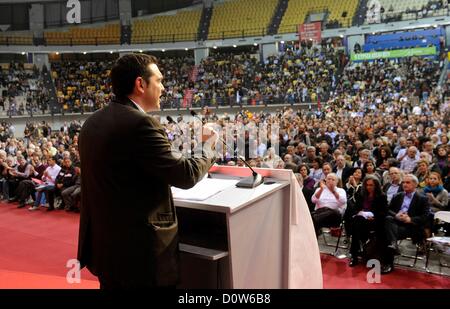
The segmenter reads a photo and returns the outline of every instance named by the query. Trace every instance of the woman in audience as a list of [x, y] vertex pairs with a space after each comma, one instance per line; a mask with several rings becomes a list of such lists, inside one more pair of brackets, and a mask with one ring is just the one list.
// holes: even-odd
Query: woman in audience
[[317, 157], [312, 160], [312, 167], [310, 170], [310, 178], [311, 176], [314, 180], [316, 186], [324, 177], [322, 167], [323, 162], [321, 158], [319, 157]]
[[312, 195], [314, 192], [314, 185], [315, 183], [313, 178], [309, 176], [310, 172], [308, 166], [305, 164], [301, 164], [299, 167], [299, 174], [301, 175], [303, 184], [302, 191], [308, 204], [310, 211], [313, 211], [315, 206], [311, 201]]
[[376, 172], [374, 163], [372, 161], [368, 161], [364, 163], [363, 168], [363, 174], [366, 176], [371, 175], [377, 177], [381, 183], [381, 176]]
[[382, 191], [380, 182], [378, 178], [372, 175], [369, 175], [364, 178], [361, 192], [356, 197], [352, 209], [348, 209], [349, 215], [351, 221], [352, 229], [351, 234], [352, 238], [350, 251], [351, 255], [349, 266], [352, 267], [358, 264], [358, 257], [361, 253], [361, 247], [369, 239], [370, 233], [374, 232], [377, 239], [381, 239], [383, 231], [384, 219], [387, 212], [387, 201], [386, 197]]
[[444, 169], [449, 163], [447, 156], [447, 152], [446, 145], [440, 145], [437, 149], [436, 157], [433, 162], [442, 172]]
[[418, 189], [422, 189], [427, 185], [426, 181], [429, 175], [429, 171], [428, 166], [429, 168], [429, 164], [427, 161], [423, 160], [422, 160], [417, 163], [417, 170], [415, 173], [415, 175], [418, 179], [419, 180]]
[[446, 210], [448, 205], [448, 190], [444, 189], [442, 179], [440, 174], [436, 172], [430, 172], [427, 178], [427, 185], [423, 188], [423, 192], [428, 198], [431, 210], [434, 213], [438, 211]]
[[309, 189], [309, 190], [313, 190], [314, 186], [314, 179], [308, 175], [311, 173], [307, 165], [305, 164], [301, 164], [299, 167], [299, 172], [303, 179], [303, 187]]
[[353, 173], [352, 174], [349, 178], [346, 184], [344, 189], [346, 190], [348, 199], [350, 201], [355, 202], [355, 198], [357, 195], [361, 190], [363, 173], [361, 168], [357, 167], [353, 169]]
[[347, 234], [351, 234], [352, 228], [352, 219], [351, 221], [352, 210], [355, 206], [354, 205], [356, 202], [356, 198], [360, 193], [362, 189], [362, 180], [363, 176], [362, 169], [358, 167], [354, 167], [352, 175], [349, 178], [344, 188], [346, 192], [347, 196], [347, 207], [344, 216], [345, 227]]
[[392, 157], [391, 151], [389, 147], [387, 146], [382, 146], [380, 149], [379, 154], [376, 161], [376, 167], [383, 170], [387, 170], [388, 168], [388, 159]]

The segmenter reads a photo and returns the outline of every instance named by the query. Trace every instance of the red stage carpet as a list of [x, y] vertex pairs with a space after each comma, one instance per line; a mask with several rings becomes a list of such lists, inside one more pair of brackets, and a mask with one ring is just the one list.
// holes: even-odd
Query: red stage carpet
[[99, 285], [95, 276], [91, 275], [89, 271], [83, 269], [81, 273], [81, 282], [69, 284], [66, 279], [66, 275], [69, 270], [66, 266], [68, 260], [76, 258], [77, 248], [79, 214], [56, 210], [48, 213], [44, 208], [33, 212], [27, 210], [28, 207], [17, 209], [17, 204], [0, 204], [0, 288], [59, 288], [63, 289], [84, 288], [98, 288]]
[[[81, 283], [68, 284], [66, 280], [66, 275], [69, 270], [66, 266], [68, 260], [76, 258], [79, 215], [57, 210], [47, 213], [44, 208], [38, 211], [30, 212], [27, 208], [17, 209], [17, 204], [0, 204], [0, 288], [60, 288], [64, 289], [85, 288], [98, 288], [99, 284], [94, 276], [84, 268], [81, 273]], [[393, 273], [381, 277], [381, 284], [368, 284], [366, 278], [367, 270], [363, 265], [352, 268], [347, 267], [347, 260], [340, 260], [332, 256], [322, 255], [322, 261], [324, 281], [324, 287], [329, 289], [340, 288], [450, 288], [450, 278], [398, 269]]]

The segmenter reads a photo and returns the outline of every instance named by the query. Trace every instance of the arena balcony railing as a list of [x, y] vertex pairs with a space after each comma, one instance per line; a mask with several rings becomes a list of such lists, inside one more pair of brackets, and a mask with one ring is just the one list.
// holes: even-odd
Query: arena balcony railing
[[236, 96], [208, 98], [203, 98], [196, 100], [195, 99], [175, 98], [161, 99], [161, 110], [181, 110], [191, 108], [201, 108], [205, 107], [218, 108], [224, 108], [250, 106], [258, 106], [265, 107], [273, 105], [301, 105], [308, 106], [317, 105], [317, 102], [300, 102], [299, 100], [292, 97], [269, 95], [264, 95], [257, 97], [250, 97], [244, 96], [238, 100]]
[[[207, 99], [203, 98], [199, 100], [186, 100], [183, 98], [179, 98], [161, 99], [161, 110], [185, 110], [193, 108], [201, 108], [205, 107], [216, 108], [228, 108], [255, 107], [284, 106], [294, 106], [308, 108], [316, 108], [319, 102], [301, 102], [297, 99], [290, 97], [281, 96], [279, 97], [268, 95], [264, 95], [257, 98], [247, 97], [243, 97], [238, 101], [235, 96], [233, 97], [217, 97], [213, 99], [209, 98]], [[101, 108], [101, 106], [90, 106], [84, 103], [84, 105], [65, 108], [61, 106], [47, 107], [45, 111], [36, 108], [23, 110], [11, 109], [0, 112], [0, 119], [5, 118], [35, 117], [61, 115], [80, 114], [90, 114]]]

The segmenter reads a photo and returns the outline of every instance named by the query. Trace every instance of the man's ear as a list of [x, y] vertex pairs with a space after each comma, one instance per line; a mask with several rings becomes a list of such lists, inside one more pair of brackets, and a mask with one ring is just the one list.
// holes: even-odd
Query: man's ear
[[140, 94], [144, 93], [144, 87], [143, 83], [144, 83], [143, 79], [141, 77], [137, 77], [135, 80], [134, 90], [138, 93]]

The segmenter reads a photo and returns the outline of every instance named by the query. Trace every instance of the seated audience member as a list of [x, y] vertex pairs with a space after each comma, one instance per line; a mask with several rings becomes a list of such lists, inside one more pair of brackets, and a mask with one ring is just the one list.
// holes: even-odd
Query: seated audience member
[[341, 179], [343, 184], [346, 184], [352, 170], [352, 168], [351, 167], [347, 165], [345, 158], [343, 155], [339, 155], [336, 160], [336, 164], [334, 168], [333, 167], [333, 172]]
[[408, 148], [406, 155], [400, 162], [400, 169], [405, 173], [412, 173], [416, 167], [418, 160], [417, 156], [418, 152], [417, 148], [414, 146], [412, 146]]
[[[35, 201], [35, 189], [36, 185], [32, 179], [31, 179], [21, 181], [17, 190], [17, 198], [19, 202], [18, 208], [25, 207], [26, 199], [31, 196]], [[42, 163], [38, 155], [33, 155], [32, 159], [31, 168], [31, 178], [41, 179], [45, 170], [48, 167]], [[33, 206], [28, 209], [32, 210]]]
[[423, 189], [426, 185], [426, 181], [429, 175], [429, 165], [427, 161], [423, 160], [422, 160], [417, 163], [417, 169], [415, 173], [414, 173], [416, 177], [417, 177], [419, 182], [418, 187], [418, 189]]
[[291, 155], [292, 157], [292, 162], [297, 165], [301, 164], [301, 157], [296, 154], [295, 151], [296, 150], [294, 146], [291, 145], [287, 147], [287, 154]]
[[403, 176], [403, 174], [399, 169], [395, 167], [391, 167], [389, 170], [389, 179], [387, 183], [383, 186], [383, 192], [386, 194], [388, 203], [392, 200], [393, 196], [398, 193], [403, 191], [403, 188], [401, 184]]
[[317, 157], [313, 159], [312, 164], [312, 168], [310, 168], [310, 177], [312, 177], [314, 179], [316, 187], [320, 181], [324, 179], [324, 177], [322, 167], [322, 159], [319, 157]]
[[347, 195], [348, 200], [354, 202], [356, 196], [361, 192], [363, 174], [362, 169], [358, 167], [355, 168], [353, 168], [353, 171], [347, 182], [345, 186], [345, 188]]
[[[23, 156], [18, 156], [17, 158], [18, 164], [15, 170], [11, 170], [10, 172], [12, 176], [8, 181], [10, 196], [9, 202], [13, 202], [17, 200], [17, 190], [21, 182], [24, 181], [29, 180], [31, 176], [32, 165], [27, 162]], [[24, 207], [19, 204], [18, 208]], [[11, 197], [12, 193], [14, 195]]]
[[302, 191], [309, 207], [310, 211], [313, 211], [315, 206], [311, 199], [314, 192], [314, 185], [315, 183], [313, 178], [309, 176], [310, 172], [308, 166], [305, 164], [301, 164], [299, 167], [299, 174], [301, 175], [302, 179]]
[[63, 190], [61, 194], [64, 202], [66, 212], [67, 211], [78, 211], [80, 210], [76, 208], [77, 203], [80, 201], [81, 195], [81, 171], [80, 167], [78, 165], [74, 166], [75, 177], [74, 181], [74, 185], [67, 188]]
[[398, 251], [397, 241], [408, 237], [412, 238], [414, 242], [422, 241], [424, 234], [424, 230], [428, 220], [430, 211], [428, 202], [428, 198], [417, 192], [418, 178], [412, 174], [405, 174], [402, 184], [404, 192], [401, 192], [394, 196], [389, 205], [388, 214], [385, 221], [385, 229], [387, 245], [384, 262], [381, 269], [382, 273], [390, 273], [394, 268], [393, 264], [394, 256]]
[[[62, 191], [74, 185], [76, 176], [74, 168], [71, 161], [69, 157], [67, 157], [63, 159], [63, 161], [62, 166], [60, 171], [59, 172], [55, 182], [56, 185], [55, 190], [55, 194], [56, 194], [60, 195]], [[59, 208], [64, 207], [64, 205], [60, 205]], [[64, 204], [64, 200], [63, 199], [62, 204]]]
[[9, 155], [6, 159], [6, 163], [4, 164], [3, 173], [3, 199], [7, 201], [8, 201], [10, 197], [13, 193], [10, 189], [9, 182], [14, 178], [13, 174], [17, 167], [14, 157], [10, 156]]
[[364, 163], [363, 168], [363, 174], [366, 176], [371, 175], [378, 178], [381, 183], [381, 178], [379, 174], [376, 172], [374, 163], [372, 161], [368, 161]]
[[358, 159], [354, 161], [352, 166], [355, 168], [357, 167], [362, 168], [366, 162], [371, 161], [370, 157], [371, 153], [370, 150], [362, 148], [358, 151], [359, 155]]
[[383, 185], [388, 183], [389, 181], [390, 183], [390, 179], [389, 172], [390, 168], [394, 167], [399, 168], [400, 164], [395, 158], [391, 158], [387, 160], [388, 164], [388, 168], [387, 170], [383, 172], [382, 177], [382, 183]]
[[387, 200], [385, 194], [382, 192], [381, 185], [378, 178], [371, 175], [369, 175], [364, 178], [361, 193], [356, 196], [356, 201], [352, 206], [347, 209], [351, 221], [352, 229], [351, 234], [352, 238], [350, 250], [351, 256], [349, 266], [353, 267], [358, 264], [358, 257], [361, 253], [361, 247], [369, 238], [370, 232], [374, 231], [376, 235], [376, 240], [381, 240], [384, 233], [384, 222], [387, 211]]
[[313, 162], [316, 157], [316, 148], [313, 146], [308, 146], [307, 148], [305, 160], [304, 158], [303, 163], [307, 164], [310, 169], [313, 167]]
[[58, 175], [61, 169], [61, 167], [56, 164], [56, 158], [51, 156], [48, 160], [49, 167], [45, 170], [41, 179], [45, 183], [36, 187], [36, 191], [38, 192], [34, 206], [36, 210], [39, 205], [39, 203], [43, 194], [45, 194], [46, 199], [49, 204], [48, 212], [54, 210], [54, 200], [55, 182]]
[[316, 190], [312, 197], [312, 202], [316, 205], [314, 210], [311, 214], [316, 234], [319, 235], [320, 229], [323, 227], [333, 227], [338, 226], [342, 220], [342, 216], [345, 210], [347, 199], [345, 191], [341, 188], [337, 188], [338, 178], [334, 173], [330, 173], [325, 180], [320, 181], [320, 187], [316, 189]]
[[329, 150], [329, 145], [326, 143], [324, 142], [320, 144], [319, 149], [319, 155], [322, 159], [323, 162], [330, 162], [333, 160], [333, 156], [328, 152]]
[[447, 210], [448, 202], [448, 190], [444, 189], [442, 179], [440, 174], [436, 172], [430, 172], [427, 181], [427, 186], [424, 187], [423, 190], [424, 195], [428, 197], [428, 201], [430, 206], [430, 208], [433, 214], [439, 211]]
[[377, 156], [376, 165], [376, 167], [382, 170], [387, 170], [388, 168], [388, 159], [392, 158], [391, 149], [387, 146], [382, 146], [379, 151], [379, 156]]
[[[328, 162], [324, 162], [322, 167], [322, 171], [323, 175], [322, 178], [325, 179], [327, 175], [331, 173], [332, 171], [332, 167], [330, 163]], [[342, 185], [339, 186], [339, 183], [341, 183], [340, 178], [338, 182], [338, 187], [342, 187]], [[319, 185], [319, 183], [316, 183], [315, 187], [316, 189]]]
[[435, 159], [433, 161], [434, 165], [439, 168], [439, 170], [443, 171], [449, 163], [446, 147], [446, 145], [441, 145], [437, 147], [437, 151]]

